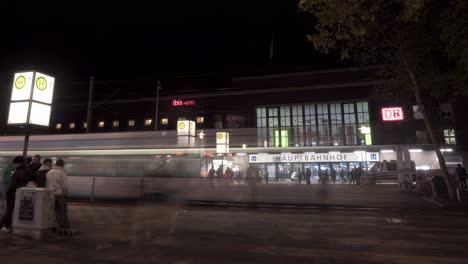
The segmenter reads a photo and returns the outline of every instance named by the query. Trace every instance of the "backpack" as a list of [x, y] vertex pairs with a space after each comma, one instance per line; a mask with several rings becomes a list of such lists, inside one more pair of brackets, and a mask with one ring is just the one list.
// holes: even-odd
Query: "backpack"
[[9, 185], [11, 181], [11, 178], [15, 170], [13, 167], [9, 166], [4, 169], [2, 183], [6, 185]]

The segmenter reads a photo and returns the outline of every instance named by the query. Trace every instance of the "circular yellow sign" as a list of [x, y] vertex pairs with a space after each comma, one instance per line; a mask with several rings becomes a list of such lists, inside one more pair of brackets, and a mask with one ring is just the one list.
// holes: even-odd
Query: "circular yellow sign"
[[26, 83], [26, 78], [23, 76], [18, 76], [20, 77], [16, 78], [15, 83], [15, 88], [17, 89], [21, 89], [25, 87]]
[[180, 122], [178, 126], [179, 128], [179, 130], [181, 130], [185, 129], [185, 123], [184, 122]]
[[47, 87], [47, 81], [44, 77], [40, 77], [36, 79], [36, 87], [40, 90], [42, 91], [46, 89]]
[[221, 140], [223, 138], [223, 134], [219, 133], [217, 134], [217, 138]]
[[190, 126], [190, 130], [193, 130], [194, 128], [194, 123], [190, 123], [189, 128]]

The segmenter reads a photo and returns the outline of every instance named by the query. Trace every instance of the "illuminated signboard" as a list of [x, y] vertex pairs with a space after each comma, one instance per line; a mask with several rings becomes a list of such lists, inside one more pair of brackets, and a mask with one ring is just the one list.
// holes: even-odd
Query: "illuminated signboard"
[[389, 107], [385, 108], [382, 108], [381, 112], [383, 121], [400, 121], [404, 120], [404, 115], [402, 107]]
[[31, 124], [43, 126], [49, 126], [54, 87], [55, 78], [38, 72], [20, 72], [14, 74], [8, 119], [8, 125], [20, 125]]
[[194, 121], [184, 120], [179, 120], [177, 123], [177, 135], [180, 136], [195, 136], [195, 123]]
[[194, 106], [196, 105], [196, 101], [194, 100], [185, 100], [173, 99], [172, 101], [172, 105], [173, 107], [184, 106]]

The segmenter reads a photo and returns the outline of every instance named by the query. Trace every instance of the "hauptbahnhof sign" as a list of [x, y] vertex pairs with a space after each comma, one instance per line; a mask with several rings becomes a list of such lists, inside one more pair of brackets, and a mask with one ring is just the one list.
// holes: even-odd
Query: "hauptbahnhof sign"
[[249, 162], [252, 163], [303, 163], [310, 162], [308, 163], [319, 162], [372, 162], [379, 161], [379, 152], [352, 152], [350, 153], [319, 153], [287, 154], [255, 154], [249, 155]]

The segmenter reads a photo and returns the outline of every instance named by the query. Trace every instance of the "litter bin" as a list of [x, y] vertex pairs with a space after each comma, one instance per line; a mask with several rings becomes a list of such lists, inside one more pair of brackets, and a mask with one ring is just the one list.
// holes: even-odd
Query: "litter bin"
[[28, 187], [25, 187], [17, 189], [16, 194], [15, 205], [13, 215], [13, 234], [18, 236], [30, 238], [39, 239], [42, 237], [43, 232], [53, 227], [55, 220], [55, 209], [54, 211], [55, 198], [52, 190], [43, 188]]

